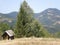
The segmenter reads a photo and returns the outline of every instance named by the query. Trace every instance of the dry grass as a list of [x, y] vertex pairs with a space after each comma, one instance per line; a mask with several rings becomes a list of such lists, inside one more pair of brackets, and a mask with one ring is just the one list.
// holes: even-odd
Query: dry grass
[[56, 38], [58, 39], [54, 38], [20, 38], [20, 39], [8, 40], [0, 41], [0, 45], [60, 45], [60, 39]]

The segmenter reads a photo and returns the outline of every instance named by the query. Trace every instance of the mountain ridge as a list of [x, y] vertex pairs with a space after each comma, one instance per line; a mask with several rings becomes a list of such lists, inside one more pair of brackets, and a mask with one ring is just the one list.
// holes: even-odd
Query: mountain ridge
[[[39, 13], [34, 13], [33, 17], [36, 19], [38, 19], [40, 23], [51, 33], [59, 32], [60, 31], [60, 10], [55, 8], [49, 8]], [[17, 17], [18, 12], [12, 12], [7, 14], [2, 14], [2, 13], [0, 13], [0, 19], [6, 19], [6, 20], [3, 21], [6, 21], [7, 20], [9, 23], [14, 22], [16, 21], [16, 17]], [[7, 19], [9, 19], [8, 21]], [[8, 18], [6, 19], [6, 18]], [[10, 20], [10, 22], [9, 21]]]

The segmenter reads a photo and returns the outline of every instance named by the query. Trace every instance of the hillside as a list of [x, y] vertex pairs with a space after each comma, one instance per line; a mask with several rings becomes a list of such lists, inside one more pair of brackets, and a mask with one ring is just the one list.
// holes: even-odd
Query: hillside
[[[39, 13], [34, 13], [33, 17], [36, 19], [38, 19], [41, 24], [51, 33], [53, 33], [60, 32], [60, 10], [59, 10], [55, 8], [49, 8]], [[15, 21], [16, 23], [16, 18], [18, 13], [16, 12], [12, 12], [7, 14], [0, 13], [0, 22], [6, 22], [11, 25], [14, 25]]]
[[34, 16], [35, 18], [39, 20], [42, 25], [47, 29], [49, 29], [47, 30], [51, 33], [59, 32], [60, 30], [60, 10], [59, 10], [55, 8], [49, 8], [45, 10], [40, 13], [36, 13]]
[[10, 26], [14, 25], [14, 24], [16, 21], [17, 12], [13, 12], [6, 14], [0, 13], [0, 22], [5, 22], [9, 24]]
[[0, 41], [0, 45], [60, 45], [60, 39], [48, 38], [20, 38], [20, 39], [8, 40], [6, 40]]

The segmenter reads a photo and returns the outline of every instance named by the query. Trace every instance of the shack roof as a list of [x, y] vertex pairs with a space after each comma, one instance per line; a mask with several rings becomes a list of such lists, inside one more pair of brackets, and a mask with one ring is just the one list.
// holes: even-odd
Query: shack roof
[[9, 30], [5, 31], [9, 36], [14, 36], [14, 32], [12, 30]]

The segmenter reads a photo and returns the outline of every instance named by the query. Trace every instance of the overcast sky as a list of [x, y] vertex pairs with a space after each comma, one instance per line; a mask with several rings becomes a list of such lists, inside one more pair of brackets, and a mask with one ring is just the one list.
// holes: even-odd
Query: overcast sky
[[[37, 13], [38, 13], [48, 8], [56, 8], [60, 10], [60, 0], [26, 0], [27, 2], [36, 14]], [[24, 0], [0, 0], [0, 13], [9, 13], [15, 11], [19, 11], [20, 6], [23, 1]]]

